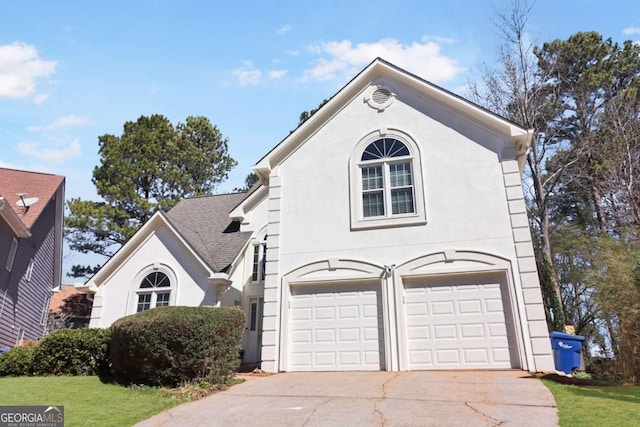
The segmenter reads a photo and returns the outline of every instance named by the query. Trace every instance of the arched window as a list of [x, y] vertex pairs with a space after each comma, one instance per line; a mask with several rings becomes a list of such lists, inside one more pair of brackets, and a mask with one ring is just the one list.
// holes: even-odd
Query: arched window
[[405, 144], [395, 138], [381, 138], [368, 145], [363, 152], [360, 165], [362, 184], [362, 214], [364, 218], [375, 217], [386, 217], [391, 215], [415, 214], [415, 207], [412, 172], [412, 161], [410, 153]]
[[363, 139], [352, 155], [351, 164], [352, 179], [351, 183], [352, 207], [351, 205], [352, 228], [366, 228], [424, 223], [425, 219], [420, 164], [417, 146], [408, 138], [404, 138], [378, 130], [372, 137]]
[[161, 271], [153, 271], [145, 276], [139, 285], [137, 293], [138, 297], [136, 311], [139, 312], [153, 308], [170, 305], [171, 291], [171, 281], [168, 275]]

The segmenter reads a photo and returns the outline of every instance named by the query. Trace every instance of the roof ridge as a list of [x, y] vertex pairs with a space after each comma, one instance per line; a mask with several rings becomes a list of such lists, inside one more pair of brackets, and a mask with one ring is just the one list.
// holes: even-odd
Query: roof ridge
[[221, 193], [217, 194], [199, 195], [195, 196], [185, 197], [180, 200], [190, 200], [206, 198], [224, 196], [238, 195], [247, 193], [247, 191], [237, 191], [239, 192]]
[[45, 172], [37, 171], [32, 171], [20, 169], [10, 168], [4, 167], [0, 167], [0, 170], [4, 170], [18, 172], [22, 173], [37, 174], [42, 175], [53, 176], [63, 178], [66, 176], [62, 175]]

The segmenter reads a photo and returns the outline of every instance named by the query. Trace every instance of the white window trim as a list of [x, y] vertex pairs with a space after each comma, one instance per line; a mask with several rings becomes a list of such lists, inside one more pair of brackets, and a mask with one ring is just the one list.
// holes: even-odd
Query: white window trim
[[25, 276], [25, 280], [28, 282], [32, 281], [31, 280], [35, 264], [35, 260], [33, 259], [34, 258], [30, 259], [26, 272]]
[[[267, 249], [267, 236], [265, 235], [263, 239], [259, 241], [257, 240], [252, 243], [252, 247], [250, 255], [251, 259], [250, 266], [250, 284], [260, 284], [264, 283], [266, 272], [266, 255], [265, 253]], [[258, 250], [258, 259], [257, 272], [254, 268], [254, 264], [256, 249]], [[254, 273], [256, 273], [257, 278], [258, 279], [254, 280]]]
[[[148, 266], [141, 270], [136, 276], [132, 284], [128, 314], [137, 313], [139, 295], [146, 294], [151, 294], [150, 310], [156, 307], [157, 299], [157, 294], [169, 293], [169, 306], [173, 306], [176, 305], [177, 295], [177, 279], [175, 274], [171, 268], [164, 264], [157, 263]], [[170, 287], [154, 288], [140, 288], [143, 279], [150, 274], [155, 272], [160, 272], [166, 274], [170, 282]]]
[[[405, 226], [427, 224], [424, 197], [422, 166], [422, 160], [419, 147], [410, 136], [400, 130], [383, 128], [372, 132], [361, 139], [352, 152], [349, 163], [350, 181], [350, 206], [351, 226], [352, 230]], [[386, 215], [382, 217], [363, 217], [361, 165], [370, 165], [400, 163], [408, 161], [411, 163], [413, 181], [414, 201], [414, 213], [393, 215], [390, 210], [386, 210]], [[382, 138], [394, 138], [404, 143], [410, 152], [410, 156], [398, 158], [382, 159], [378, 162], [370, 161], [361, 162], [362, 151], [371, 143]], [[387, 183], [385, 183], [385, 197], [387, 189]], [[390, 203], [385, 202], [385, 209]], [[385, 180], [390, 179], [385, 175]]]
[[16, 238], [12, 238], [12, 240], [9, 252], [7, 259], [6, 265], [5, 267], [7, 271], [11, 272], [12, 270], [16, 255], [18, 246], [18, 241]]
[[45, 300], [42, 312], [40, 324], [41, 326], [45, 326], [47, 323], [48, 318], [50, 310], [51, 299], [51, 295], [48, 295]]
[[16, 346], [20, 346], [23, 344], [25, 332], [26, 332], [24, 328], [20, 327], [19, 326], [18, 331], [16, 337]]

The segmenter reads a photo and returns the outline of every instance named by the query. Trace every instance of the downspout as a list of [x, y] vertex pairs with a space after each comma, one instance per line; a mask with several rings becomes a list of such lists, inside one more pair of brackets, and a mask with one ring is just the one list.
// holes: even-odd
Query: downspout
[[[385, 370], [390, 371], [398, 371], [398, 365], [397, 356], [393, 350], [398, 346], [391, 345], [397, 341], [397, 332], [395, 326], [396, 322], [391, 320], [396, 318], [395, 283], [395, 264], [384, 265], [383, 281], [384, 279], [383, 293], [383, 314], [384, 330], [387, 331], [384, 341], [385, 355]], [[386, 317], [384, 314], [385, 310], [387, 313]]]

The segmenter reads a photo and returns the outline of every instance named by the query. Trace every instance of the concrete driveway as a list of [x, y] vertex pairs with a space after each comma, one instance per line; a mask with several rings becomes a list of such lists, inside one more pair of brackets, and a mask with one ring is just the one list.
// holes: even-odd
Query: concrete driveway
[[254, 377], [226, 391], [209, 396], [199, 401], [178, 406], [142, 422], [138, 426], [382, 426], [558, 426], [556, 404], [550, 392], [540, 381], [521, 371], [425, 371], [419, 372], [340, 372], [318, 373], [284, 373], [263, 377]]

